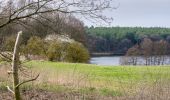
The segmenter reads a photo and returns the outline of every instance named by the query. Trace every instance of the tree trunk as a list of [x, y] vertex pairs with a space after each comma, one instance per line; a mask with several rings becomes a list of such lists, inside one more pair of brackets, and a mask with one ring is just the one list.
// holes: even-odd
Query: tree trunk
[[12, 64], [13, 78], [13, 88], [14, 92], [15, 100], [21, 100], [20, 90], [19, 87], [16, 87], [19, 83], [18, 69], [19, 65], [19, 48], [21, 41], [22, 32], [18, 32], [18, 34], [15, 44], [13, 55]]

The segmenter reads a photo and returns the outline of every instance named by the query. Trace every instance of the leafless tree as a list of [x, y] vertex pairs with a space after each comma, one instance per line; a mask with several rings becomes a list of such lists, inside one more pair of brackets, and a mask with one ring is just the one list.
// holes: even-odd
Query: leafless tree
[[163, 65], [165, 62], [165, 58], [167, 54], [167, 50], [168, 44], [166, 41], [162, 40], [154, 42], [154, 55], [155, 59], [154, 60], [154, 65], [156, 62], [156, 65]]
[[148, 38], [144, 38], [143, 42], [141, 44], [142, 53], [145, 59], [145, 63], [146, 65], [150, 65], [152, 61], [153, 45], [153, 44], [152, 40]]
[[40, 14], [49, 13], [55, 12], [71, 14], [82, 15], [86, 18], [89, 19], [93, 18], [95, 20], [100, 20], [105, 21], [107, 22], [109, 18], [108, 18], [102, 14], [104, 10], [109, 9], [113, 9], [110, 4], [112, 0], [72, 0], [0, 0], [1, 3], [0, 8], [0, 28], [1, 28], [11, 23], [19, 23], [26, 19], [27, 18], [33, 18], [40, 15]]
[[137, 65], [138, 61], [138, 57], [142, 54], [139, 46], [140, 45], [136, 45], [131, 48], [127, 50], [129, 51], [127, 51], [126, 56], [128, 56], [130, 59], [130, 65]]
[[[0, 0], [0, 29], [7, 26], [11, 24], [16, 24], [25, 25], [25, 21], [35, 20], [40, 22], [41, 23], [38, 18], [40, 17], [43, 18], [42, 15], [47, 13], [52, 15], [57, 13], [71, 14], [82, 15], [83, 17], [88, 19], [99, 20], [107, 22], [111, 19], [109, 18], [108, 18], [102, 14], [104, 10], [108, 9], [112, 9], [110, 3], [112, 0], [66, 0]], [[32, 79], [19, 83], [18, 71], [19, 65], [19, 48], [21, 40], [20, 41], [21, 33], [19, 33], [17, 38], [16, 41], [14, 50], [13, 55], [13, 59], [3, 55], [4, 54], [0, 52], [1, 56], [2, 56], [7, 59], [12, 60], [12, 71], [9, 72], [13, 74], [14, 85], [12, 86], [14, 87], [12, 91], [8, 86], [8, 88], [9, 90], [15, 94], [15, 98], [16, 100], [20, 100], [21, 99], [19, 90], [19, 86], [27, 82], [35, 80], [38, 76], [33, 79]]]
[[[138, 61], [137, 61], [138, 56], [139, 58], [138, 60], [141, 60], [142, 64], [149, 65], [164, 65], [166, 60], [167, 60], [166, 58], [168, 54], [168, 42], [164, 40], [154, 41], [152, 41], [152, 40], [148, 38], [144, 38], [144, 39], [141, 44], [133, 46], [132, 48], [128, 49], [128, 50], [126, 54], [127, 57], [128, 55], [129, 60], [126, 60], [132, 65], [136, 65]], [[146, 62], [143, 62], [142, 58], [144, 58], [144, 61]]]
[[13, 78], [13, 89], [12, 89], [8, 86], [7, 85], [7, 89], [14, 94], [15, 98], [15, 100], [21, 100], [20, 90], [20, 86], [25, 83], [36, 80], [38, 78], [39, 74], [35, 77], [36, 78], [31, 79], [21, 82], [20, 83], [19, 75], [18, 71], [19, 73], [19, 68], [21, 68], [20, 60], [20, 56], [19, 54], [20, 50], [19, 50], [20, 48], [19, 47], [21, 43], [22, 39], [22, 32], [18, 32], [18, 33], [15, 44], [13, 53], [12, 58], [13, 59], [9, 58], [7, 58], [8, 56], [2, 54], [4, 53], [0, 53], [1, 57], [2, 55], [4, 59], [8, 59], [11, 60], [12, 64], [11, 63], [12, 67], [10, 71], [8, 71], [8, 74], [12, 74]]

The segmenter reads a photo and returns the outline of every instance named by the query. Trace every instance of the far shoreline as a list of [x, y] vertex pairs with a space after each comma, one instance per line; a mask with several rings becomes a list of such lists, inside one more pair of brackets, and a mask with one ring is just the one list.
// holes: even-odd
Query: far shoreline
[[126, 54], [120, 53], [116, 53], [104, 52], [94, 52], [89, 54], [91, 55], [89, 56], [93, 57], [97, 57], [110, 56], [124, 56]]

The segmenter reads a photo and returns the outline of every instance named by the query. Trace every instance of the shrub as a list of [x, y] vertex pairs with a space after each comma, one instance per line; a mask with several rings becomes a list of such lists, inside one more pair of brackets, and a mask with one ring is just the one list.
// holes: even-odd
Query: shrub
[[76, 42], [73, 42], [69, 44], [67, 50], [67, 52], [66, 61], [73, 62], [77, 62], [81, 63], [88, 62], [88, 61], [90, 57], [89, 58], [89, 53], [87, 49], [80, 43]]
[[47, 52], [47, 56], [50, 61], [61, 61], [62, 51], [63, 53], [62, 48], [63, 48], [61, 43], [54, 41], [52, 43], [52, 40], [49, 44], [49, 46]]
[[47, 52], [48, 59], [51, 61], [60, 61], [73, 62], [77, 62], [81, 63], [88, 62], [89, 58], [89, 54], [87, 49], [80, 43], [76, 42], [70, 42], [72, 43], [65, 42], [51, 41]]
[[62, 61], [73, 62], [77, 62], [81, 63], [88, 62], [89, 58], [89, 54], [88, 51], [81, 43], [77, 42], [63, 42], [55, 40], [47, 41], [46, 42], [40, 38], [33, 36], [35, 37], [31, 37], [28, 41], [26, 47], [22, 46], [22, 48], [26, 48], [21, 51], [25, 54], [38, 55], [46, 55], [47, 58], [48, 56], [48, 60], [51, 61]]
[[34, 36], [35, 37], [31, 37], [28, 41], [25, 49], [24, 52], [29, 54], [38, 55], [42, 55], [46, 54], [46, 44], [41, 38]]

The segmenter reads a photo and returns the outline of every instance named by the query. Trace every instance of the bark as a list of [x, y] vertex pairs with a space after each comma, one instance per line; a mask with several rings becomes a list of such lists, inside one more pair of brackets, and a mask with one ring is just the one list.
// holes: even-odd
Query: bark
[[13, 78], [13, 88], [14, 92], [15, 100], [21, 100], [20, 90], [19, 87], [16, 86], [20, 83], [19, 82], [18, 70], [19, 64], [19, 48], [21, 41], [22, 32], [18, 32], [18, 34], [15, 44], [13, 55], [12, 64]]

